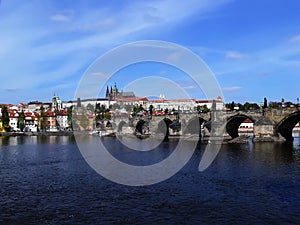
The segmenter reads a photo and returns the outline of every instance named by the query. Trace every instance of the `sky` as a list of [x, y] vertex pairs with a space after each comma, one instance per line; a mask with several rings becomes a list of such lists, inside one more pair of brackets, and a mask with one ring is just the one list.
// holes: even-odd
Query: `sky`
[[[109, 1], [95, 0], [42, 0], [0, 0], [0, 77], [1, 81], [0, 92], [0, 103], [14, 103], [36, 101], [50, 102], [54, 92], [63, 100], [68, 101], [74, 98], [77, 87], [85, 72], [96, 59], [110, 50], [126, 43], [144, 40], [160, 40], [174, 43], [189, 49], [200, 57], [214, 74], [222, 89], [225, 102], [262, 102], [265, 96], [269, 101], [279, 101], [283, 98], [287, 101], [298, 102], [300, 79], [300, 2], [296, 0], [187, 0], [183, 1], [169, 0], [146, 1], [138, 0], [113, 0]], [[121, 90], [131, 82], [144, 76], [164, 76], [179, 84], [192, 98], [204, 99], [203, 93], [187, 75], [169, 66], [156, 63], [146, 63], [141, 65], [132, 65], [118, 72], [106, 83], [111, 86], [115, 81]], [[171, 93], [163, 93], [168, 99]]]

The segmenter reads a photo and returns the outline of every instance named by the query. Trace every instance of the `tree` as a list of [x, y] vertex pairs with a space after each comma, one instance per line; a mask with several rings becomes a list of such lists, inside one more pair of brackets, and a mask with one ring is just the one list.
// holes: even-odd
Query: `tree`
[[142, 105], [143, 104], [140, 104], [139, 109], [139, 111], [143, 111], [144, 109]]
[[295, 105], [291, 102], [289, 101], [285, 103], [286, 107], [293, 107]]
[[73, 123], [72, 118], [73, 110], [73, 106], [70, 106], [67, 110], [67, 119], [69, 127], [69, 128], [73, 129]]
[[278, 108], [282, 108], [282, 103], [280, 102], [269, 102], [269, 107], [272, 108], [276, 108], [274, 109]]
[[251, 105], [251, 109], [255, 109], [256, 110], [260, 109], [260, 106], [256, 103], [252, 103]]
[[137, 113], [138, 111], [139, 113], [139, 109], [135, 106], [134, 106], [131, 111], [131, 113], [134, 117]]
[[110, 120], [111, 119], [111, 115], [108, 113], [107, 112], [104, 116], [105, 119]]
[[167, 108], [165, 108], [164, 113], [167, 115], [169, 113], [169, 109]]
[[251, 104], [249, 102], [245, 102], [243, 108], [244, 106], [244, 110], [249, 110], [251, 108]]
[[200, 113], [208, 113], [210, 110], [207, 106], [206, 104], [202, 106], [200, 105], [197, 106], [196, 109], [198, 112], [198, 113], [202, 112]]
[[18, 120], [17, 122], [17, 126], [23, 133], [23, 131], [25, 127], [25, 117], [23, 109], [19, 114]]
[[44, 131], [46, 127], [46, 121], [45, 114], [45, 110], [43, 106], [40, 107], [39, 121], [39, 125], [41, 130]]
[[9, 117], [8, 110], [6, 106], [5, 105], [2, 109], [2, 125], [6, 132], [9, 132], [11, 128], [10, 129], [9, 121]]
[[244, 110], [244, 105], [243, 105], [240, 103], [237, 104], [237, 105], [239, 109], [240, 110]]
[[233, 100], [230, 106], [230, 110], [233, 111], [234, 111], [235, 104]]

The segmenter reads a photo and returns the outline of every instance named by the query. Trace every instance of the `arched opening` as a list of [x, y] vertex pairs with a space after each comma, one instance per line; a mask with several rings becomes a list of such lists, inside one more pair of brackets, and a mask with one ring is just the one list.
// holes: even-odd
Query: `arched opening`
[[281, 122], [279, 122], [276, 128], [276, 131], [282, 135], [286, 140], [286, 142], [293, 142], [294, 139], [293, 134], [293, 130], [295, 126], [299, 123], [300, 119], [300, 111], [293, 113], [284, 118]]
[[118, 125], [117, 133], [118, 131], [118, 133], [122, 132], [122, 130], [124, 126], [124, 125], [128, 124], [124, 121], [121, 121]]
[[[247, 129], [252, 126], [252, 131], [253, 133], [253, 123], [255, 123], [255, 120], [252, 118], [246, 115], [242, 114], [238, 114], [228, 118], [227, 120], [226, 127], [226, 131], [233, 139], [239, 137], [239, 129], [241, 125], [241, 124], [245, 123], [249, 123], [249, 125], [244, 125], [243, 125], [245, 129], [246, 127], [247, 126], [249, 127]], [[251, 123], [252, 125], [250, 125]]]
[[135, 130], [136, 128], [136, 132], [138, 132], [140, 134], [144, 134], [145, 132], [144, 133], [145, 129], [145, 126], [144, 126], [146, 122], [147, 121], [141, 120], [140, 119], [137, 123]]

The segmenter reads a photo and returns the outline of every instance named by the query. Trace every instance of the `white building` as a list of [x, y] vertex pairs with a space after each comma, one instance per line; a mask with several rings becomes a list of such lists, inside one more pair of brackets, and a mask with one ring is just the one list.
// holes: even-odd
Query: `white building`
[[248, 133], [253, 132], [253, 122], [249, 119], [247, 119], [241, 123], [238, 129], [239, 132], [242, 133], [246, 133], [244, 132]]
[[25, 126], [24, 131], [26, 131], [37, 132], [38, 130], [38, 113], [36, 113], [28, 111], [24, 113], [25, 119]]
[[84, 100], [79, 99], [76, 101], [74, 101], [62, 102], [62, 108], [66, 109], [67, 108], [72, 107], [70, 106], [77, 107], [79, 103], [81, 106], [86, 107], [90, 104], [91, 105], [92, 105], [95, 109], [97, 104], [103, 105], [107, 108], [109, 108], [109, 106], [114, 104], [117, 102], [114, 100], [110, 100], [106, 98], [99, 98], [95, 99], [82, 99]]
[[11, 131], [16, 131], [20, 130], [18, 128], [18, 119], [19, 115], [17, 111], [15, 110], [11, 110], [7, 111], [9, 112], [9, 126], [11, 127]]
[[[214, 100], [196, 100], [196, 106], [202, 106], [206, 105], [208, 109], [211, 109], [213, 104]], [[224, 104], [222, 99], [219, 95], [215, 101], [216, 105], [216, 110], [223, 110], [224, 108]]]
[[170, 111], [173, 109], [185, 112], [193, 112], [197, 106], [202, 106], [206, 105], [208, 109], [211, 109], [213, 102], [215, 102], [217, 111], [218, 110], [223, 110], [224, 108], [224, 104], [221, 97], [218, 97], [215, 101], [213, 100], [197, 100], [192, 98], [190, 99], [186, 99], [168, 100], [162, 99], [164, 98], [157, 100], [151, 100], [147, 102], [147, 109], [149, 109], [150, 105], [152, 105], [154, 110], [156, 111], [168, 109]]
[[63, 109], [59, 111], [56, 116], [57, 124], [57, 126], [61, 129], [67, 129], [69, 126], [68, 122], [68, 118], [67, 111], [64, 109]]
[[158, 111], [167, 109], [170, 111], [173, 109], [181, 111], [188, 111], [192, 112], [194, 109], [196, 101], [196, 99], [188, 99], [170, 100], [161, 99], [157, 100], [151, 100], [147, 102], [146, 107], [148, 110], [151, 104], [152, 105], [154, 111]]

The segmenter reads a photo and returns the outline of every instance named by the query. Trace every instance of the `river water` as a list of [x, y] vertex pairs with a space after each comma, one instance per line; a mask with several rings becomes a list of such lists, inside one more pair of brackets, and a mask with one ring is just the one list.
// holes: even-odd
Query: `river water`
[[[90, 168], [83, 158], [73, 137], [63, 136], [33, 137], [0, 137], [0, 198], [0, 224], [300, 224], [300, 140], [298, 135], [295, 139], [293, 145], [288, 145], [276, 143], [256, 143], [223, 145], [217, 157], [210, 167], [202, 173], [197, 170], [205, 146], [200, 146], [186, 166], [174, 176], [163, 182], [151, 186], [135, 187], [126, 186], [114, 183], [103, 178]], [[156, 150], [156, 160], [165, 157], [170, 150], [176, 145], [176, 141], [171, 141], [159, 146]], [[115, 138], [104, 138], [103, 142], [116, 148], [122, 146]], [[122, 157], [122, 151], [113, 153]], [[149, 163], [153, 163], [153, 158], [149, 157]]]

